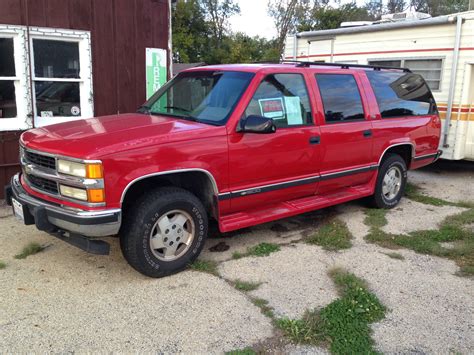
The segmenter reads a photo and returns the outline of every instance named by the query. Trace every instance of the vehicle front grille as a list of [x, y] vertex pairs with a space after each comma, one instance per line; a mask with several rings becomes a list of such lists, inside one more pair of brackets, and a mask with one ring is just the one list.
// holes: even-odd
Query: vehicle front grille
[[34, 153], [30, 151], [25, 151], [25, 155], [24, 156], [27, 162], [31, 163], [35, 165], [43, 167], [54, 170], [56, 169], [56, 161], [54, 157], [52, 157], [36, 153]]
[[30, 186], [42, 191], [52, 194], [58, 194], [58, 186], [56, 182], [52, 180], [47, 179], [33, 175], [26, 175], [27, 182], [28, 182]]

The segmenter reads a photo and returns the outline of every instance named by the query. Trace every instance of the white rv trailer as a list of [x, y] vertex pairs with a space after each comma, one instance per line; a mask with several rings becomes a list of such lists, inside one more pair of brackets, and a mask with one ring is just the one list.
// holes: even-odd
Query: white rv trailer
[[443, 129], [440, 147], [443, 151], [442, 158], [456, 160], [461, 159], [474, 160], [474, 11], [460, 13], [432, 18], [387, 22], [362, 26], [341, 28], [329, 30], [302, 32], [287, 37], [284, 55], [284, 59], [289, 60], [326, 62], [356, 64], [371, 64], [383, 66], [397, 66], [406, 67], [424, 76], [435, 97], [443, 124]]

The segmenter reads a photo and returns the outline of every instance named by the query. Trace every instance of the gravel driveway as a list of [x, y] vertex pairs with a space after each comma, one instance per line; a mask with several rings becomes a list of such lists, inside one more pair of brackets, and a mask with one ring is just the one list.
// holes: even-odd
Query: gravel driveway
[[[217, 353], [269, 343], [273, 350], [291, 353], [324, 353], [325, 349], [275, 342], [276, 332], [271, 321], [252, 303], [252, 298], [266, 299], [278, 317], [299, 318], [306, 310], [324, 307], [338, 297], [327, 271], [334, 266], [343, 267], [368, 282], [370, 288], [388, 309], [385, 319], [371, 326], [378, 351], [389, 353], [474, 353], [474, 279], [455, 275], [459, 267], [452, 261], [400, 249], [403, 260], [389, 258], [386, 249], [363, 240], [368, 231], [362, 204], [355, 202], [324, 210], [235, 232], [224, 238], [210, 238], [200, 259], [218, 262], [219, 276], [191, 270], [163, 279], [145, 278], [131, 269], [121, 256], [117, 240], [110, 237], [111, 255], [107, 257], [90, 255], [38, 231], [34, 227], [19, 225], [7, 208], [0, 208], [0, 260], [8, 264], [0, 272], [0, 352], [74, 352], [99, 351], [196, 352]], [[410, 173], [410, 178], [429, 195], [453, 201], [474, 199], [474, 164], [461, 164], [461, 168], [450, 163], [441, 163], [431, 168]], [[421, 229], [435, 229], [443, 218], [463, 211], [461, 207], [448, 206], [434, 207], [405, 199], [398, 207], [387, 214], [388, 224], [383, 228], [388, 232], [408, 232]], [[310, 234], [331, 216], [336, 216], [347, 224], [354, 238], [352, 247], [344, 251], [328, 252], [319, 247], [302, 243], [300, 239]], [[261, 242], [281, 244], [280, 250], [265, 257], [246, 257], [235, 260], [231, 256]], [[13, 258], [31, 240], [47, 246], [46, 250], [22, 260]], [[247, 293], [236, 290], [232, 285], [235, 280], [262, 283], [258, 288]], [[224, 246], [219, 253], [208, 250], [216, 245]]]

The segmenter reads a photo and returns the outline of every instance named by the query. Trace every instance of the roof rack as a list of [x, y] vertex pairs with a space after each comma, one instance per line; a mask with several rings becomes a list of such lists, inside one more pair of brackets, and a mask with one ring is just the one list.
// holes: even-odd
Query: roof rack
[[291, 64], [295, 64], [299, 67], [320, 66], [327, 66], [338, 67], [342, 69], [357, 68], [363, 68], [372, 69], [377, 71], [384, 70], [400, 70], [404, 72], [411, 72], [411, 70], [407, 68], [397, 67], [378, 66], [370, 65], [357, 64], [337, 63], [314, 62], [310, 61], [300, 61], [288, 60], [284, 60], [279, 63], [285, 64], [286, 63]]

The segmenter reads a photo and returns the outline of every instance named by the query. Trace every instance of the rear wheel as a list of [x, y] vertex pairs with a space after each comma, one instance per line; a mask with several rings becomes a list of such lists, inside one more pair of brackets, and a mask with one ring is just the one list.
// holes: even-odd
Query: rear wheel
[[407, 169], [406, 164], [403, 158], [396, 154], [391, 154], [384, 159], [379, 169], [375, 191], [374, 195], [372, 197], [372, 202], [376, 207], [389, 209], [395, 207], [400, 201], [404, 193], [407, 180]]
[[153, 191], [140, 199], [135, 205], [131, 207], [131, 211], [126, 217], [123, 228], [120, 234], [120, 242], [123, 255], [130, 265], [142, 274], [152, 277], [163, 277], [183, 270], [187, 265], [195, 260], [203, 248], [208, 231], [208, 222], [206, 212], [203, 205], [195, 195], [183, 189], [170, 187], [165, 187]]

